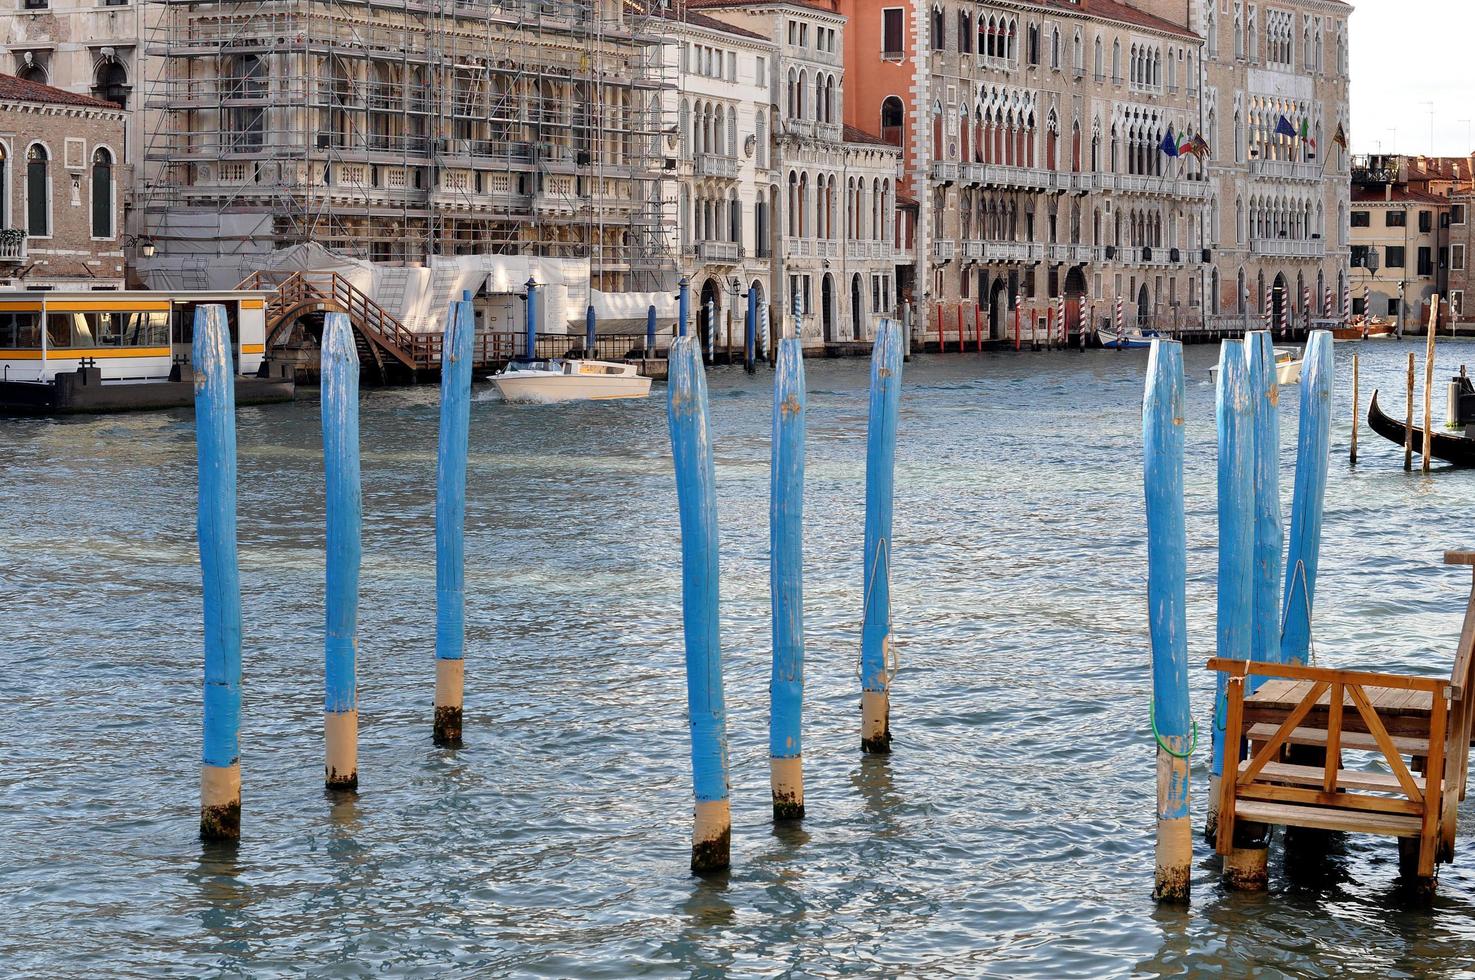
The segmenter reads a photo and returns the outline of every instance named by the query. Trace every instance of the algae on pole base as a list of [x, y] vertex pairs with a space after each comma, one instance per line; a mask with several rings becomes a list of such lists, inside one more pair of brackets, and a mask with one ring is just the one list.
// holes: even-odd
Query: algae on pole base
[[464, 536], [466, 479], [474, 324], [472, 305], [468, 296], [450, 306], [442, 343], [440, 425], [438, 449], [435, 539], [436, 547], [436, 672], [433, 737], [436, 744], [458, 747], [462, 741], [464, 674]]
[[771, 457], [770, 534], [770, 580], [773, 654], [770, 687], [770, 762], [774, 820], [802, 819], [805, 815], [802, 764], [802, 715], [804, 654], [803, 597], [803, 549], [802, 540], [806, 393], [801, 340], [791, 338], [780, 341], [774, 391]]
[[879, 321], [872, 357], [866, 469], [866, 506], [863, 581], [863, 619], [861, 643], [862, 716], [861, 737], [862, 751], [875, 754], [889, 753], [892, 740], [889, 718], [889, 693], [894, 659], [891, 644], [890, 578], [895, 448], [903, 356], [899, 324], [887, 318]]
[[1150, 718], [1157, 747], [1157, 826], [1154, 898], [1167, 902], [1185, 902], [1189, 899], [1192, 846], [1189, 810], [1189, 755], [1194, 749], [1188, 698], [1186, 627], [1186, 542], [1184, 522], [1183, 471], [1184, 438], [1182, 345], [1177, 341], [1153, 340], [1144, 402], [1145, 488], [1148, 558], [1148, 605], [1153, 689]]
[[[1245, 344], [1228, 340], [1222, 343], [1217, 386], [1218, 474], [1218, 590], [1216, 648], [1218, 657], [1247, 660], [1251, 658], [1252, 610], [1252, 586], [1254, 563], [1254, 488], [1253, 417]], [[1217, 831], [1218, 786], [1223, 770], [1227, 686], [1225, 674], [1217, 674], [1212, 724], [1212, 767], [1207, 807], [1206, 836], [1213, 841]]]
[[683, 621], [695, 806], [691, 867], [694, 872], [718, 870], [730, 864], [730, 826], [726, 732], [719, 622], [719, 572], [714, 459], [710, 436], [708, 397], [699, 338], [687, 336], [676, 339], [669, 354], [668, 417], [677, 491], [681, 536]]
[[321, 404], [324, 447], [326, 538], [325, 688], [326, 784], [329, 789], [353, 791], [357, 788], [356, 630], [361, 549], [361, 500], [358, 397], [359, 391], [359, 357], [347, 315], [331, 312], [325, 316], [321, 354]]
[[195, 308], [192, 355], [195, 383], [195, 414], [198, 478], [197, 532], [202, 579], [204, 652], [203, 733], [200, 827], [201, 839], [233, 841], [240, 838], [240, 793], [239, 738], [241, 703], [241, 599], [237, 554], [236, 499], [237, 479], [233, 353], [224, 306], [209, 304]]
[[1330, 331], [1312, 331], [1305, 352], [1301, 389], [1297, 461], [1284, 590], [1281, 638], [1281, 661], [1304, 666], [1309, 660], [1312, 612], [1318, 569], [1325, 494], [1330, 458], [1331, 403], [1333, 384], [1333, 345]]

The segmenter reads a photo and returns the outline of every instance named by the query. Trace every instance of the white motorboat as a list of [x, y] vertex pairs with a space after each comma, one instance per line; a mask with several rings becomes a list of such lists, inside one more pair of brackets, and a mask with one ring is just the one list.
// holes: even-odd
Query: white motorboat
[[[1275, 348], [1275, 358], [1277, 370], [1277, 382], [1278, 386], [1294, 385], [1300, 382], [1304, 362], [1298, 350], [1286, 348]], [[1218, 365], [1210, 366], [1209, 372], [1211, 381], [1217, 381]]]
[[491, 379], [504, 400], [509, 402], [548, 403], [581, 400], [603, 400], [647, 397], [652, 379], [640, 375], [635, 365], [595, 360], [565, 359], [549, 359], [533, 361], [514, 361]]

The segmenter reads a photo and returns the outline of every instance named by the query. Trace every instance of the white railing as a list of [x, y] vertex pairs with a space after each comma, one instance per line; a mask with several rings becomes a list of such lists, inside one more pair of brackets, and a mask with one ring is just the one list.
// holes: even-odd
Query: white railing
[[817, 139], [830, 142], [841, 142], [843, 129], [842, 123], [828, 122], [815, 122], [815, 135]]
[[816, 242], [816, 257], [823, 258], [839, 258], [841, 253], [841, 243], [837, 240], [829, 240], [821, 239]]
[[0, 232], [0, 262], [23, 262], [27, 257], [27, 251], [26, 238], [18, 233], [6, 234]]
[[956, 252], [956, 246], [954, 242], [950, 240], [938, 240], [933, 242], [933, 254], [936, 261], [943, 262], [951, 261], [955, 256]]
[[1263, 256], [1297, 258], [1321, 258], [1325, 253], [1325, 242], [1321, 240], [1303, 240], [1281, 239], [1251, 238], [1251, 254]]
[[738, 260], [740, 247], [738, 243], [714, 241], [705, 241], [698, 244], [698, 255], [701, 260], [708, 263], [735, 264]]
[[784, 237], [784, 253], [787, 257], [804, 258], [814, 257], [814, 241], [804, 238]]
[[703, 153], [696, 156], [695, 163], [696, 175], [700, 177], [737, 178], [739, 171], [739, 162], [737, 158], [718, 154]]
[[1047, 190], [1054, 186], [1057, 175], [1050, 171], [1037, 168], [1031, 168], [993, 164], [984, 164], [980, 183], [992, 186], [1036, 190]]
[[1314, 181], [1319, 182], [1323, 176], [1323, 168], [1317, 163], [1257, 159], [1249, 161], [1249, 171], [1251, 176], [1260, 178]]
[[934, 180], [949, 182], [957, 181], [959, 175], [959, 164], [951, 161], [934, 161], [932, 176]]

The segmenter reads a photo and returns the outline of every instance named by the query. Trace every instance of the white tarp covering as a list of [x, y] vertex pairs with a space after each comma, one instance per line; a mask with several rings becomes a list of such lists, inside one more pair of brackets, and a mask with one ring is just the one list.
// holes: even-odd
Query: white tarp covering
[[657, 336], [665, 336], [678, 317], [678, 301], [670, 291], [649, 292], [605, 293], [596, 290], [592, 292], [592, 304], [596, 310], [598, 332], [602, 334], [626, 334], [645, 335], [648, 310], [653, 305], [657, 311]]

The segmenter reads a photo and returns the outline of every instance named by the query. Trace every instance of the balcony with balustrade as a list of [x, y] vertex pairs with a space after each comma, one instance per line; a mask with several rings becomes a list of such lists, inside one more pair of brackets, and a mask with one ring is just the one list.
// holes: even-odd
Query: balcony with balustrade
[[5, 229], [0, 231], [0, 263], [20, 263], [25, 261], [27, 257], [27, 240], [24, 232], [18, 229]]
[[736, 179], [739, 175], [739, 160], [735, 157], [722, 154], [702, 153], [696, 155], [694, 162], [695, 175], [699, 177], [726, 179]]
[[932, 244], [933, 257], [935, 261], [942, 263], [950, 262], [955, 258], [956, 252], [956, 243], [950, 240], [936, 240]]
[[968, 239], [962, 242], [963, 255], [966, 260], [990, 263], [1023, 263], [1040, 261], [1044, 256], [1046, 247], [1038, 243]]
[[1251, 254], [1258, 256], [1281, 258], [1320, 259], [1325, 256], [1325, 241], [1320, 239], [1307, 240], [1275, 238], [1251, 238]]
[[741, 257], [741, 247], [738, 243], [717, 241], [704, 241], [697, 244], [697, 256], [703, 263], [719, 265], [735, 265]]
[[1251, 159], [1248, 164], [1251, 178], [1263, 179], [1319, 182], [1323, 179], [1324, 173], [1322, 165], [1312, 162], [1300, 162], [1277, 160]]

